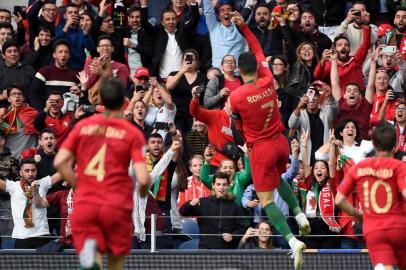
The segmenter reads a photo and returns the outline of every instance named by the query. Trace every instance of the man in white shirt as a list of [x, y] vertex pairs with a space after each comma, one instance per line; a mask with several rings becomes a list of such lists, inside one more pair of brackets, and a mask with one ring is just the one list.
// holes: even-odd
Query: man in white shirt
[[36, 180], [37, 172], [37, 165], [34, 159], [22, 159], [20, 166], [20, 181], [15, 182], [7, 180], [0, 180], [0, 190], [9, 193], [11, 198], [11, 207], [14, 226], [12, 234], [12, 238], [15, 239], [15, 249], [34, 249], [44, 245], [52, 239], [44, 236], [49, 235], [49, 229], [47, 219], [47, 212], [45, 208], [37, 208], [33, 199], [33, 193], [38, 192], [41, 197], [44, 197], [50, 187], [61, 179], [59, 173], [53, 175], [52, 177], [48, 176], [38, 180]]

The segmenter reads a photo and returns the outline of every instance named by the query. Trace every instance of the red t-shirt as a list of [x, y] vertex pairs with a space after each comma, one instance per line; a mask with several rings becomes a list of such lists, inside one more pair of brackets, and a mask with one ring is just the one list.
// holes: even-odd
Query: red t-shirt
[[237, 89], [238, 87], [242, 85], [240, 80], [236, 77], [235, 78], [235, 79], [231, 81], [232, 80], [226, 80], [228, 79], [224, 78], [224, 87], [229, 89], [230, 91], [230, 93]]
[[97, 114], [81, 121], [77, 124], [64, 142], [61, 147], [71, 151], [76, 157], [78, 179], [77, 180], [77, 188], [75, 192], [75, 205], [81, 203], [91, 203], [95, 205], [106, 205], [120, 208], [129, 209], [133, 209], [133, 183], [128, 173], [128, 169], [131, 159], [135, 162], [144, 162], [144, 156], [145, 140], [143, 135], [140, 130], [124, 119], [119, 119], [107, 116], [103, 114]]
[[210, 189], [207, 188], [200, 180], [198, 184], [197, 184], [194, 178], [191, 176], [188, 180], [188, 185], [187, 189], [183, 192], [179, 192], [178, 208], [179, 207], [180, 208], [185, 202], [190, 201], [197, 198], [197, 199], [205, 197], [208, 197], [211, 193]]
[[343, 181], [337, 190], [348, 197], [352, 192], [356, 188], [358, 198], [361, 202], [363, 213], [363, 233], [367, 234], [374, 231], [396, 228], [406, 228], [406, 214], [403, 209], [403, 200], [401, 192], [406, 188], [406, 164], [398, 160], [391, 158], [368, 158], [353, 166], [345, 176]]
[[[379, 110], [380, 110], [385, 99], [385, 95], [380, 95], [382, 96], [375, 95], [374, 100], [374, 101], [370, 117], [370, 121], [371, 125], [375, 125], [378, 124], [378, 120]], [[395, 117], [395, 111], [396, 107], [399, 102], [398, 98], [397, 100], [390, 101], [386, 107], [385, 120], [393, 121]]]

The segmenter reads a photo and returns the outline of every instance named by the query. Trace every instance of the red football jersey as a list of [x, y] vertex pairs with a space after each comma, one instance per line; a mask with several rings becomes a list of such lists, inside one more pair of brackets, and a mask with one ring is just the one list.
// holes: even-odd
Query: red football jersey
[[98, 205], [106, 205], [128, 209], [132, 209], [133, 205], [133, 182], [128, 173], [129, 164], [132, 159], [135, 162], [144, 162], [144, 156], [145, 140], [143, 134], [134, 126], [126, 120], [110, 117], [103, 114], [97, 114], [81, 121], [76, 125], [62, 145], [61, 147], [71, 151], [76, 156], [77, 170], [77, 188], [75, 194], [75, 204], [80, 203], [90, 203]]
[[232, 113], [239, 116], [240, 120], [235, 121], [240, 130], [241, 126], [248, 146], [252, 146], [256, 142], [272, 138], [276, 135], [284, 131], [284, 128], [281, 119], [278, 106], [277, 94], [274, 88], [272, 74], [269, 69], [261, 48], [255, 37], [245, 24], [241, 30], [245, 37], [252, 52], [254, 53], [259, 64], [258, 71], [258, 75], [259, 79], [254, 82], [245, 84], [232, 92], [230, 96], [230, 102]]
[[361, 202], [363, 213], [363, 233], [366, 234], [377, 230], [381, 230], [393, 228], [406, 228], [406, 214], [403, 209], [403, 200], [401, 192], [406, 188], [406, 164], [398, 160], [391, 158], [368, 158], [353, 166], [345, 176], [343, 181], [337, 190], [348, 197], [356, 187], [358, 198]]

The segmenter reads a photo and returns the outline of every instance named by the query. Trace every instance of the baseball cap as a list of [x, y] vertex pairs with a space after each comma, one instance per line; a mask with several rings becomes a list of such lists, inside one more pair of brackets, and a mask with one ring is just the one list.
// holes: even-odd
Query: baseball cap
[[388, 32], [392, 31], [393, 29], [393, 27], [389, 24], [380, 24], [378, 28], [378, 37], [382, 37]]
[[141, 67], [137, 68], [134, 74], [134, 77], [138, 78], [143, 77], [150, 77], [150, 74], [148, 69], [144, 67]]

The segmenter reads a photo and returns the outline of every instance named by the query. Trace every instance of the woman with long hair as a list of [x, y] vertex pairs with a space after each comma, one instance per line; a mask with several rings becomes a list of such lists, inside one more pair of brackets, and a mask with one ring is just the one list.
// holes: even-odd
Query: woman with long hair
[[[316, 160], [313, 165], [313, 167], [310, 166], [307, 154], [307, 144], [309, 133], [308, 129], [302, 133], [301, 140], [301, 149], [306, 181], [305, 192], [306, 190], [305, 201], [306, 199], [304, 211], [310, 223], [311, 231], [310, 235], [304, 240], [308, 248], [339, 248], [338, 240], [335, 236], [341, 229], [341, 228], [336, 219], [335, 203], [334, 200], [337, 188], [337, 183], [335, 180], [335, 163], [333, 158], [331, 158], [329, 163], [324, 160]], [[330, 155], [332, 156], [335, 150], [334, 143], [334, 136], [332, 131], [329, 138], [330, 148]], [[315, 235], [317, 237], [311, 237], [311, 235]]]
[[288, 82], [285, 88], [285, 92], [291, 97], [292, 101], [292, 108], [295, 108], [299, 102], [300, 98], [306, 93], [309, 87], [314, 80], [314, 70], [318, 63], [317, 50], [311, 42], [302, 42], [296, 49], [297, 62], [293, 65]]
[[262, 221], [253, 228], [252, 227], [248, 228], [246, 232], [240, 241], [238, 248], [241, 249], [271, 249], [275, 248], [272, 242], [272, 235], [271, 224], [267, 221]]
[[170, 73], [167, 79], [166, 86], [172, 97], [173, 101], [177, 108], [175, 119], [175, 126], [181, 130], [183, 134], [187, 135], [191, 130], [193, 122], [193, 118], [190, 113], [188, 104], [189, 104], [192, 98], [191, 92], [193, 87], [200, 86], [203, 92], [206, 79], [204, 75], [199, 72], [199, 56], [196, 50], [192, 49], [187, 49], [183, 52], [182, 63], [182, 67], [180, 71]]
[[282, 122], [287, 129], [288, 127], [288, 122], [290, 115], [293, 110], [291, 100], [284, 90], [288, 82], [289, 74], [289, 66], [288, 59], [283, 55], [277, 55], [272, 57], [270, 64], [272, 72], [274, 79], [274, 88], [276, 89], [278, 96], [278, 104], [279, 110], [281, 114]]

